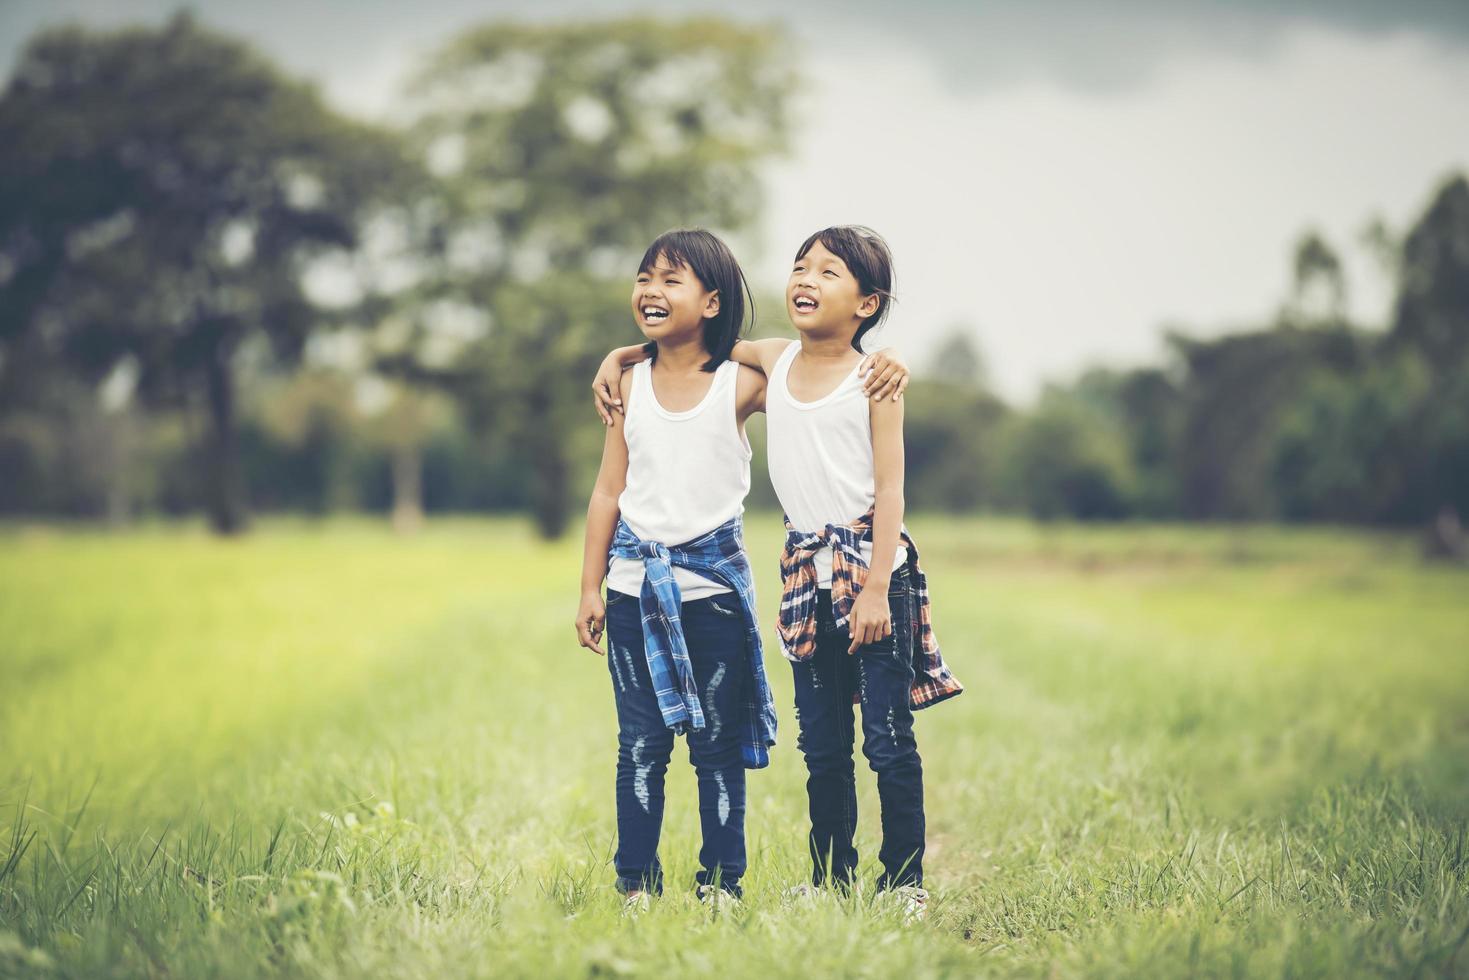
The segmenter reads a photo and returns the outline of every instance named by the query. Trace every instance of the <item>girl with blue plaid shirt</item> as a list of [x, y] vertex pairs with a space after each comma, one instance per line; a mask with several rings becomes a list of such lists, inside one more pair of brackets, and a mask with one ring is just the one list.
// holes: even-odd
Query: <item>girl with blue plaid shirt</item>
[[650, 359], [616, 380], [625, 410], [609, 417], [600, 469], [589, 503], [577, 630], [580, 643], [608, 660], [618, 722], [616, 872], [630, 912], [643, 908], [664, 883], [658, 849], [664, 805], [664, 779], [676, 735], [685, 734], [697, 776], [702, 843], [696, 887], [701, 899], [715, 905], [740, 898], [740, 879], [745, 869], [745, 769], [765, 766], [776, 735], [774, 706], [765, 679], [751, 575], [742, 537], [743, 500], [748, 491], [750, 448], [742, 427], [750, 414], [764, 406], [764, 377], [728, 359], [744, 323], [748, 292], [740, 266], [723, 242], [705, 230], [677, 230], [662, 235], [649, 247], [638, 269], [630, 302]]

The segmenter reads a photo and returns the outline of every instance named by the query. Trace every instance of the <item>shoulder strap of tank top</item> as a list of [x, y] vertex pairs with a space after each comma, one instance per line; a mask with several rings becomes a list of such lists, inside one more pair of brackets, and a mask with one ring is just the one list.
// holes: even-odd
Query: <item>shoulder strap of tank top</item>
[[789, 389], [786, 379], [788, 375], [790, 366], [795, 356], [799, 351], [800, 341], [792, 341], [778, 358], [772, 369], [771, 376], [768, 380], [770, 384], [778, 384], [782, 390], [788, 393]]
[[648, 392], [650, 385], [650, 371], [652, 364], [652, 360], [645, 360], [635, 364], [632, 368], [633, 381], [629, 403], [626, 407], [630, 417], [634, 411], [642, 412], [647, 410], [647, 406], [642, 404], [649, 399]]
[[737, 416], [738, 404], [738, 380], [740, 372], [740, 365], [732, 360], [728, 360], [718, 367], [715, 383], [725, 385], [729, 392], [721, 394], [721, 400], [724, 404], [727, 411], [733, 416]]
[[728, 372], [727, 386], [729, 390], [727, 396], [722, 397], [723, 405], [721, 427], [742, 455], [747, 465], [751, 455], [751, 449], [748, 440], [739, 421], [739, 389], [740, 365], [733, 361], [729, 361], [719, 369]]
[[780, 351], [780, 356], [776, 360], [776, 366], [770, 368], [770, 381], [775, 381], [778, 377], [784, 384], [784, 379], [790, 371], [790, 361], [796, 360], [796, 354], [801, 353], [801, 341], [790, 341], [786, 346], [786, 350]]

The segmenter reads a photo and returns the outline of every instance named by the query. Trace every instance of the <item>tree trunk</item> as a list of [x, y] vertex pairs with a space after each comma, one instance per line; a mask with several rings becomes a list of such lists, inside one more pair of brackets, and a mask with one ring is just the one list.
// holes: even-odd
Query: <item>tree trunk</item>
[[105, 491], [106, 520], [108, 525], [115, 528], [125, 526], [131, 517], [132, 507], [131, 478], [131, 460], [134, 434], [130, 409], [125, 409], [106, 415], [103, 422], [106, 444], [102, 449], [106, 484]]
[[224, 535], [238, 534], [246, 529], [247, 517], [245, 508], [243, 482], [235, 420], [235, 396], [228, 344], [220, 343], [207, 361], [205, 376], [210, 422], [207, 438], [206, 457], [206, 494], [210, 523], [215, 532]]
[[395, 531], [402, 534], [413, 533], [421, 527], [424, 517], [422, 487], [422, 454], [417, 444], [405, 441], [393, 448], [391, 469], [393, 498], [392, 521]]
[[569, 488], [570, 470], [565, 443], [565, 433], [557, 423], [557, 416], [549, 393], [555, 389], [550, 383], [536, 386], [528, 401], [528, 418], [537, 420], [537, 427], [524, 434], [522, 446], [532, 461], [534, 499], [533, 511], [539, 533], [546, 539], [558, 539], [565, 530], [569, 516]]
[[538, 530], [545, 539], [558, 539], [564, 533], [568, 520], [568, 498], [569, 468], [564, 447], [557, 441], [550, 440], [536, 448], [534, 469], [536, 496], [534, 508]]

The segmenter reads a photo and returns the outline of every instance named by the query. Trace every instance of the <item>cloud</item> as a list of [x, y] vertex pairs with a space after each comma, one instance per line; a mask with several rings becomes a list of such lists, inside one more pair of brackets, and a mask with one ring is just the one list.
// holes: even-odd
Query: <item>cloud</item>
[[843, 9], [860, 11], [860, 21], [880, 26], [896, 38], [923, 46], [948, 84], [963, 88], [995, 88], [1044, 80], [1095, 93], [1115, 93], [1147, 84], [1158, 72], [1180, 62], [1220, 59], [1255, 61], [1276, 56], [1282, 43], [1296, 30], [1320, 27], [1347, 34], [1376, 35], [1409, 32], [1437, 41], [1446, 53], [1469, 47], [1469, 5], [1455, 0], [1407, 0], [1401, 3], [1240, 0], [1125, 0], [1109, 3], [1073, 0], [1037, 3], [1020, 0], [989, 0], [983, 3], [943, 0], [904, 4], [901, 16], [894, 16], [891, 5], [879, 0], [859, 0]]
[[[1119, 0], [1103, 3], [1092, 0], [910, 0], [898, 9], [888, 0], [809, 0], [796, 6], [779, 0], [501, 0], [428, 0], [409, 6], [397, 0], [360, 0], [313, 3], [273, 0], [242, 4], [227, 0], [197, 0], [191, 5], [207, 23], [252, 37], [294, 67], [327, 80], [350, 79], [348, 100], [356, 106], [383, 101], [405, 68], [460, 28], [492, 19], [614, 16], [636, 11], [664, 15], [711, 14], [783, 23], [805, 45], [845, 41], [879, 32], [907, 46], [921, 47], [947, 84], [965, 88], [994, 88], [1044, 80], [1095, 93], [1113, 93], [1146, 84], [1160, 71], [1179, 61], [1221, 58], [1268, 59], [1293, 29], [1315, 26], [1363, 36], [1410, 32], [1438, 42], [1447, 54], [1469, 48], [1469, 4], [1461, 0]], [[0, 6], [0, 70], [8, 67], [23, 40], [39, 26], [72, 20], [96, 26], [163, 19], [178, 6], [177, 0], [5, 0]], [[880, 60], [884, 48], [878, 44], [868, 54]]]

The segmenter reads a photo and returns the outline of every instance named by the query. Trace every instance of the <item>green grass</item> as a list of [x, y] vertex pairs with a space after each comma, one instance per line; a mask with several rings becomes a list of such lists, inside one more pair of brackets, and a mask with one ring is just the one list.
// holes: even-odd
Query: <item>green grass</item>
[[[406, 541], [369, 522], [267, 523], [245, 541], [219, 542], [196, 530], [163, 527], [118, 534], [46, 527], [0, 529], [0, 975], [151, 976], [738, 975], [1469, 976], [1469, 573], [1421, 566], [1405, 537], [1275, 529], [1083, 528], [930, 519], [913, 522], [933, 584], [939, 639], [969, 692], [917, 720], [928, 783], [930, 919], [907, 927], [867, 894], [789, 910], [779, 893], [806, 875], [804, 773], [794, 742], [789, 669], [769, 660], [783, 728], [771, 769], [750, 775], [748, 900], [739, 912], [713, 919], [676, 886], [640, 920], [622, 920], [612, 884], [614, 721], [606, 666], [572, 641], [579, 543], [541, 544], [519, 522], [442, 522]], [[671, 886], [691, 882], [698, 839], [692, 771], [675, 758], [663, 850]], [[778, 521], [762, 514], [748, 519], [768, 632]], [[865, 877], [875, 877], [876, 796], [871, 774], [860, 767]]]

